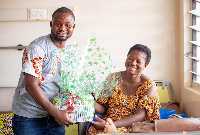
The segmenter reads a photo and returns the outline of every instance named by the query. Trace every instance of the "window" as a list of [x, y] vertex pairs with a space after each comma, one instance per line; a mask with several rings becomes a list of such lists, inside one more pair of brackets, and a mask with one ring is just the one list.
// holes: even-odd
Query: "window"
[[191, 43], [192, 47], [192, 52], [189, 52], [185, 55], [188, 57], [192, 59], [192, 71], [188, 71], [192, 73], [193, 82], [196, 84], [196, 83], [200, 84], [200, 0], [191, 0], [192, 2], [192, 10], [188, 12], [191, 13], [192, 21], [192, 25], [187, 27], [192, 28], [192, 37], [191, 41], [188, 41]]

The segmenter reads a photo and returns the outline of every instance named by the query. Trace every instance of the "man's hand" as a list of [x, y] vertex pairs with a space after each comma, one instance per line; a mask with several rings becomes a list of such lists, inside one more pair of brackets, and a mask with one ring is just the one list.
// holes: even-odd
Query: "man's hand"
[[55, 121], [60, 125], [66, 125], [68, 127], [70, 125], [72, 125], [76, 123], [77, 122], [72, 121], [70, 118], [70, 114], [75, 112], [71, 111], [72, 110], [59, 110], [57, 114], [57, 115], [54, 116]]
[[105, 121], [97, 116], [96, 114], [95, 117], [97, 121], [89, 121], [89, 122], [91, 125], [92, 126], [97, 129], [99, 129], [103, 130], [105, 126], [106, 121]]
[[49, 114], [53, 116], [56, 122], [60, 125], [64, 125], [68, 126], [76, 123], [72, 121], [71, 120], [69, 117], [70, 113], [73, 113], [73, 111], [69, 110], [58, 110], [49, 100], [42, 89], [40, 88], [39, 84], [40, 80], [37, 78], [33, 76], [26, 73], [25, 72], [26, 82], [26, 89], [27, 91], [38, 104], [47, 111], [49, 112]]

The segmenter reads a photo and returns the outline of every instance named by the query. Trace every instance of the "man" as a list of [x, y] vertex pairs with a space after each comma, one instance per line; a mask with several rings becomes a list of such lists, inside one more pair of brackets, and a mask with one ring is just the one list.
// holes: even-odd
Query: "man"
[[60, 135], [65, 134], [65, 127], [64, 125], [68, 126], [75, 123], [69, 119], [69, 113], [73, 112], [65, 110], [60, 110], [56, 109], [52, 103], [54, 96], [60, 91], [59, 82], [61, 79], [60, 73], [61, 69], [60, 62], [60, 51], [68, 46], [66, 44], [67, 39], [71, 37], [75, 27], [74, 20], [75, 22], [75, 17], [72, 11], [65, 7], [61, 7], [56, 10], [52, 15], [52, 20], [50, 23], [51, 30], [51, 34], [44, 36], [40, 37], [32, 42], [24, 51], [23, 60], [23, 66], [19, 81], [13, 99], [12, 109], [11, 111], [15, 114], [12, 121], [14, 134], [19, 135], [23, 135], [27, 134], [30, 135], [53, 134]]

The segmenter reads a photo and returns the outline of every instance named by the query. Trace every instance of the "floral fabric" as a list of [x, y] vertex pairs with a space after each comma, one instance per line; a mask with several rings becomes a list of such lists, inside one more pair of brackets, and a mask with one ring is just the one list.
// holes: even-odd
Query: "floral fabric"
[[0, 117], [0, 135], [14, 135], [12, 128], [12, 119], [14, 115], [13, 113], [4, 113], [6, 114], [1, 114]]
[[[63, 50], [58, 50], [55, 46], [51, 48], [52, 54], [52, 61], [48, 61], [51, 59], [46, 53], [48, 53], [50, 49], [49, 50], [45, 50], [46, 48], [45, 49], [38, 45], [31, 45], [33, 46], [28, 46], [24, 51], [23, 67], [23, 71], [21, 71], [29, 74], [35, 76], [35, 77], [40, 79], [40, 84], [41, 84], [46, 80], [47, 80], [52, 76], [54, 75], [57, 68], [57, 66], [60, 62], [61, 58], [61, 51]], [[48, 64], [45, 63], [49, 62], [48, 63]]]
[[[151, 80], [147, 80], [149, 81], [145, 81], [137, 90], [135, 94], [128, 96], [124, 94], [120, 87], [120, 86], [115, 87], [112, 92], [112, 95], [105, 99], [106, 98], [98, 98], [97, 101], [98, 102], [102, 104], [108, 103], [109, 107], [108, 111], [107, 109], [107, 114], [102, 116], [101, 118], [105, 120], [107, 119], [105, 118], [110, 118], [114, 121], [122, 119], [134, 114], [137, 108], [137, 107], [144, 108], [146, 109], [147, 113], [147, 115], [145, 119], [149, 121], [158, 119], [160, 116], [159, 110], [160, 106], [160, 105], [157, 93], [156, 94], [153, 98], [148, 97], [145, 93], [149, 88], [150, 87], [155, 84], [155, 82]], [[87, 134], [90, 135], [94, 135], [98, 133], [103, 133], [103, 131], [101, 130], [97, 130], [93, 127], [90, 127]], [[131, 127], [126, 128], [124, 127], [120, 127], [122, 128], [118, 128], [117, 131], [119, 133], [130, 133], [131, 131]]]

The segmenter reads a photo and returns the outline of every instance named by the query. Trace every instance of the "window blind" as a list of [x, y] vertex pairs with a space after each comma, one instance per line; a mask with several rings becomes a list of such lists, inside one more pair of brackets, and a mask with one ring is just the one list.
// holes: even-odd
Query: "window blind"
[[195, 9], [197, 10], [192, 10], [187, 12], [191, 14], [199, 17], [200, 15], [200, 9]]
[[187, 27], [192, 30], [192, 37], [191, 41], [188, 41], [192, 47], [192, 52], [189, 52], [184, 55], [192, 60], [192, 71], [188, 71], [193, 74], [193, 81], [199, 83], [200, 83], [200, 0], [191, 0], [192, 4], [192, 10], [187, 12], [191, 14], [192, 21], [192, 25]]
[[200, 25], [194, 25], [192, 26], [187, 26], [190, 28], [197, 31], [198, 32], [200, 32]]

